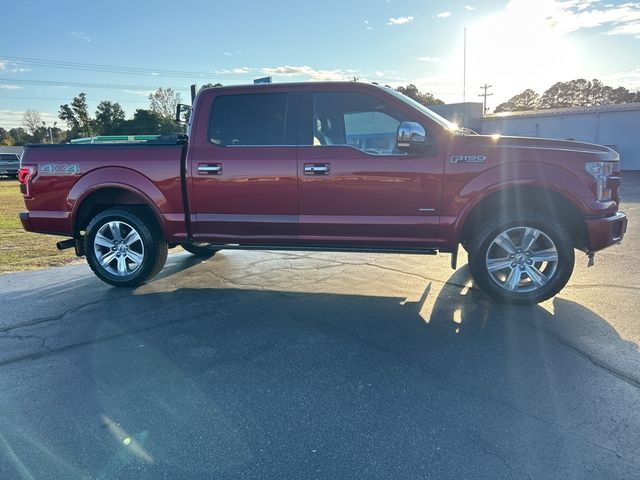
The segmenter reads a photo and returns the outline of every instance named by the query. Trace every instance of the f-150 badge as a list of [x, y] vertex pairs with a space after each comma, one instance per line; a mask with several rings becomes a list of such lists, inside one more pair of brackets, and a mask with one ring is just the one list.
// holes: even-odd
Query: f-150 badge
[[450, 163], [454, 164], [461, 163], [484, 163], [487, 157], [484, 155], [451, 155]]
[[51, 175], [72, 175], [76, 174], [80, 172], [80, 168], [79, 164], [47, 164], [42, 166], [39, 170], [43, 173]]

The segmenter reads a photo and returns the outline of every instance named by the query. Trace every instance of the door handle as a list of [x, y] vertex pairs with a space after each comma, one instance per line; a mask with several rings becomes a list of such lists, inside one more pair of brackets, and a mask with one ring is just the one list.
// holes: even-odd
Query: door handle
[[203, 175], [218, 175], [222, 173], [222, 165], [220, 164], [198, 164], [198, 174]]
[[304, 175], [327, 175], [330, 171], [330, 164], [304, 164]]

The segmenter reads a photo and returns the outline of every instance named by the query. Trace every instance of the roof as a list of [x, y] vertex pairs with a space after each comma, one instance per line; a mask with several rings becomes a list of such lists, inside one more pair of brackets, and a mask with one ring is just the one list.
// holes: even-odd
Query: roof
[[485, 115], [483, 119], [495, 119], [510, 118], [529, 117], [552, 116], [595, 113], [599, 113], [625, 111], [640, 111], [640, 103], [627, 103], [623, 104], [613, 104], [583, 107], [577, 107], [535, 110], [511, 112], [496, 113]]
[[318, 88], [333, 88], [337, 87], [344, 88], [363, 88], [380, 89], [384, 90], [386, 87], [376, 84], [363, 82], [345, 81], [307, 81], [303, 82], [281, 82], [258, 84], [249, 84], [227, 85], [215, 87], [206, 87], [200, 91], [206, 91], [213, 90], [217, 91], [222, 90], [243, 90], [247, 89], [264, 90], [288, 90], [286, 89], [295, 90], [301, 89], [302, 90]]

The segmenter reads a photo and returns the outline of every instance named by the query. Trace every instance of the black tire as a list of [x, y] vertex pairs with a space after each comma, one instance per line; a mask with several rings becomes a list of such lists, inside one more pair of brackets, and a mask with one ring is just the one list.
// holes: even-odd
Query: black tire
[[199, 258], [206, 259], [211, 258], [216, 253], [220, 250], [212, 245], [204, 243], [180, 243], [181, 247], [188, 252]]
[[[501, 302], [524, 305], [539, 303], [556, 295], [567, 283], [573, 271], [575, 259], [573, 243], [567, 232], [555, 217], [534, 211], [513, 211], [487, 223], [475, 233], [469, 245], [469, 268], [474, 279], [480, 288], [491, 297]], [[533, 232], [535, 237], [535, 231], [539, 232], [533, 247], [526, 252], [519, 248], [526, 244], [526, 232]], [[521, 240], [521, 244], [515, 241], [507, 242], [507, 248], [501, 247], [504, 237], [498, 238], [504, 232], [512, 240]], [[536, 261], [546, 256], [552, 261]], [[502, 252], [499, 258], [492, 258], [497, 252]], [[494, 265], [491, 273], [488, 265], [491, 261]], [[499, 269], [505, 262], [509, 264]], [[538, 248], [537, 254], [533, 248]]]
[[[137, 286], [152, 278], [160, 272], [166, 261], [168, 248], [156, 223], [125, 209], [113, 208], [97, 214], [90, 222], [86, 229], [84, 240], [84, 249], [86, 258], [89, 265], [98, 278], [111, 285], [125, 287]], [[131, 244], [131, 254], [141, 255], [142, 261], [135, 263], [130, 261], [127, 252], [120, 254], [127, 258], [122, 260], [125, 264], [125, 273], [117, 274], [113, 272], [120, 269], [120, 259], [114, 258], [105, 267], [97, 257], [102, 252], [102, 259], [106, 261], [108, 256], [114, 254], [117, 247], [111, 247], [112, 254], [107, 246], [95, 245], [96, 237], [99, 232], [112, 232], [108, 226], [110, 222], [114, 222], [118, 227], [119, 235], [126, 235], [134, 229], [140, 238]], [[116, 241], [107, 234], [107, 240]], [[101, 234], [100, 241], [104, 241], [105, 235]], [[129, 237], [125, 237], [120, 244]]]

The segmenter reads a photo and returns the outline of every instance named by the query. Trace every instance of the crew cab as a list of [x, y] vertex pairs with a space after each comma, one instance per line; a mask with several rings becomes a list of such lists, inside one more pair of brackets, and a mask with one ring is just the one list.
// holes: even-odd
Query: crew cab
[[27, 212], [20, 215], [25, 230], [70, 237], [58, 247], [74, 247], [101, 280], [116, 286], [135, 286], [152, 278], [164, 265], [168, 248], [179, 245], [197, 256], [208, 257], [223, 249], [303, 250], [427, 254], [450, 253], [455, 269], [459, 244], [468, 251], [470, 269], [477, 285], [496, 300], [525, 304], [543, 301], [560, 291], [573, 273], [575, 248], [592, 257], [595, 252], [622, 241], [628, 220], [619, 210], [619, 155], [608, 147], [570, 141], [480, 135], [454, 124], [390, 88], [355, 82], [329, 82], [218, 87], [203, 89], [195, 98], [186, 135], [135, 142], [27, 146], [19, 174]]

